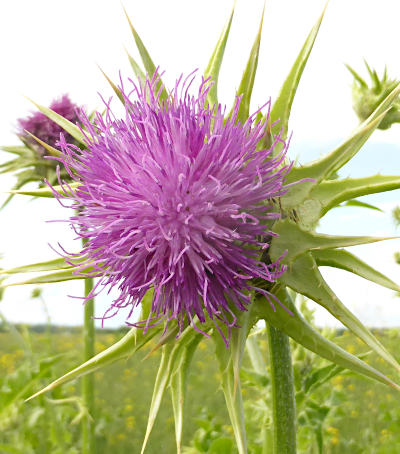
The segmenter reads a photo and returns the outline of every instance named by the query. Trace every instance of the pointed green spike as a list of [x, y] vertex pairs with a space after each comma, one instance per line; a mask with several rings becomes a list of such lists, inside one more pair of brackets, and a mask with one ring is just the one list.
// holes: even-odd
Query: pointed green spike
[[154, 386], [152, 398], [150, 406], [148, 420], [144, 439], [141, 450], [141, 454], [143, 454], [145, 450], [151, 433], [166, 389], [170, 382], [171, 376], [175, 365], [183, 354], [185, 350], [197, 336], [199, 334], [190, 326], [183, 331], [178, 340], [166, 343], [162, 348], [161, 360]]
[[162, 347], [161, 359], [155, 382], [149, 412], [148, 420], [144, 439], [140, 453], [143, 454], [147, 445], [148, 440], [155, 422], [155, 420], [159, 410], [164, 393], [169, 381], [171, 373], [171, 368], [176, 355], [176, 347], [174, 352], [174, 344], [167, 344]]
[[217, 91], [219, 74], [225, 50], [226, 45], [230, 30], [236, 4], [236, 0], [235, 0], [230, 17], [225, 25], [210, 59], [204, 73], [204, 77], [206, 78], [210, 77], [214, 84], [211, 86], [207, 96], [207, 103], [211, 106], [218, 104], [218, 95]]
[[64, 258], [59, 258], [52, 260], [33, 264], [25, 265], [5, 270], [1, 270], [1, 274], [17, 274], [21, 273], [38, 272], [51, 271], [67, 269], [72, 267], [66, 262]]
[[[144, 45], [142, 40], [133, 26], [131, 21], [128, 15], [126, 10], [124, 8], [124, 12], [127, 19], [133, 36], [144, 66], [149, 77], [153, 77], [157, 69], [151, 58], [149, 53]], [[168, 95], [160, 79], [160, 81], [157, 84], [157, 90], [162, 87], [162, 90], [160, 94], [160, 100], [162, 101], [167, 99]]]
[[[36, 190], [26, 190], [8, 191], [15, 195], [26, 195], [36, 197], [54, 198], [54, 192], [49, 188], [41, 188]], [[69, 190], [69, 189], [73, 190], [78, 188], [82, 184], [79, 182], [75, 182], [64, 186], [65, 189]], [[63, 188], [60, 186], [53, 186], [53, 190], [57, 192], [61, 195], [67, 195]]]
[[381, 88], [381, 83], [378, 76], [376, 72], [376, 70], [372, 70], [366, 60], [364, 58], [364, 62], [368, 71], [368, 72], [375, 87], [376, 91], [380, 91], [382, 87]]
[[48, 144], [40, 139], [30, 132], [26, 130], [24, 131], [30, 136], [37, 142], [41, 145], [49, 152], [50, 156], [54, 156], [58, 157], [62, 155], [60, 151], [53, 147]]
[[362, 340], [381, 357], [400, 372], [400, 366], [390, 353], [386, 349], [373, 335], [348, 309], [337, 297], [325, 281], [319, 271], [316, 263], [309, 252], [298, 257], [295, 261], [290, 263], [290, 272], [284, 273], [280, 279], [281, 282], [287, 286], [313, 300], [325, 308], [338, 320], [351, 331]]
[[[248, 61], [245, 69], [238, 89], [236, 95], [242, 97], [240, 104], [237, 118], [243, 123], [245, 123], [249, 116], [250, 108], [250, 103], [257, 69], [262, 30], [265, 7], [264, 7], [261, 18], [259, 29], [250, 53]], [[232, 116], [233, 108], [229, 115]]]
[[345, 207], [343, 206], [353, 206], [363, 208], [365, 208], [381, 212], [383, 213], [383, 210], [376, 206], [359, 200], [352, 199], [346, 202], [339, 206]]
[[144, 81], [145, 83], [146, 77], [144, 73], [137, 62], [136, 61], [129, 53], [125, 48], [125, 50], [126, 52], [131, 66], [137, 78], [143, 85]]
[[312, 254], [318, 266], [326, 266], [333, 267], [345, 270], [362, 277], [370, 281], [392, 290], [400, 292], [400, 286], [370, 266], [354, 255], [347, 251], [342, 249], [325, 250], [313, 251]]
[[342, 247], [346, 247], [382, 241], [391, 238], [380, 238], [365, 236], [336, 236], [317, 233], [316, 232], [303, 230], [299, 225], [287, 218], [274, 223], [274, 232], [279, 236], [273, 238], [270, 248], [270, 255], [273, 261], [279, 260], [282, 255], [286, 253], [283, 259], [282, 263], [290, 265], [297, 257], [310, 250], [319, 250]]
[[316, 181], [306, 181], [290, 189], [282, 198], [282, 205], [285, 207], [294, 207], [306, 199], [311, 189], [324, 179], [328, 178], [332, 173], [338, 170], [354, 157], [378, 126], [392, 104], [400, 94], [400, 86], [398, 85], [391, 92], [379, 105], [366, 121], [364, 121], [343, 144], [333, 151], [317, 160], [300, 167], [296, 167], [292, 169], [287, 178], [288, 183], [295, 182], [305, 178], [311, 178]]
[[287, 135], [289, 119], [292, 105], [297, 89], [299, 83], [305, 67], [311, 52], [327, 7], [328, 3], [326, 3], [321, 15], [311, 30], [298, 56], [285, 81], [276, 100], [273, 105], [271, 111], [270, 118], [272, 122], [279, 120], [281, 120], [271, 128], [273, 135], [278, 135], [281, 129], [282, 131], [282, 138], [285, 139]]
[[53, 382], [27, 399], [28, 401], [53, 389], [61, 385], [81, 377], [87, 374], [92, 373], [120, 359], [129, 357], [141, 348], [155, 336], [160, 330], [160, 328], [154, 327], [153, 329], [146, 333], [146, 337], [142, 335], [142, 339], [138, 343], [137, 336], [137, 329], [133, 328], [121, 339], [113, 345], [79, 366]]
[[373, 176], [358, 178], [350, 178], [342, 180], [338, 180], [324, 181], [314, 188], [310, 193], [310, 199], [317, 199], [321, 204], [321, 212], [318, 219], [324, 215], [329, 210], [344, 201], [366, 195], [395, 190], [400, 188], [400, 176], [375, 175]]
[[[216, 350], [216, 354], [219, 364], [220, 372], [222, 379], [222, 386], [229, 415], [236, 441], [238, 452], [240, 454], [247, 454], [247, 447], [246, 434], [244, 420], [244, 412], [240, 380], [236, 384], [236, 379], [234, 369], [235, 356], [231, 345], [227, 348], [219, 332], [214, 332], [212, 336], [215, 343]], [[239, 330], [234, 328], [232, 335]]]
[[296, 342], [309, 350], [330, 361], [340, 366], [389, 386], [400, 391], [400, 386], [395, 383], [384, 375], [355, 356], [347, 352], [329, 340], [324, 337], [305, 320], [298, 311], [284, 288], [280, 287], [273, 289], [273, 292], [287, 309], [291, 311], [293, 315], [280, 308], [274, 311], [270, 304], [263, 297], [259, 296], [254, 303], [254, 311], [262, 318], [284, 332]]
[[353, 76], [355, 80], [359, 83], [361, 87], [365, 88], [369, 88], [367, 84], [357, 72], [351, 67], [347, 64], [345, 64], [346, 67], [350, 72]]
[[73, 267], [61, 271], [48, 274], [38, 276], [22, 281], [10, 283], [1, 283], [0, 288], [5, 288], [17, 286], [28, 285], [37, 285], [55, 283], [67, 281], [72, 280], [85, 279], [86, 277], [78, 274], [74, 274], [77, 268]]
[[122, 94], [120, 89], [117, 86], [107, 75], [99, 65], [98, 67], [99, 69], [110, 85], [120, 101], [123, 103], [121, 104], [125, 104], [125, 100]]
[[57, 113], [50, 109], [39, 104], [38, 104], [29, 98], [27, 98], [31, 103], [35, 105], [35, 107], [51, 120], [53, 121], [61, 127], [81, 144], [86, 146], [85, 141], [84, 135], [77, 125], [76, 125]]
[[182, 450], [183, 416], [184, 405], [186, 396], [188, 374], [193, 357], [200, 342], [205, 337], [200, 333], [197, 334], [184, 350], [172, 374], [170, 381], [170, 387], [175, 425], [175, 434], [177, 450], [177, 454], [181, 454]]

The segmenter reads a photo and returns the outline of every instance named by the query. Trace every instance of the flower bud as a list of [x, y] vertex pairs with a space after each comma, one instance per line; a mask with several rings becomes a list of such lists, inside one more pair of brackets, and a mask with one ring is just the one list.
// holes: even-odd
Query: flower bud
[[[376, 71], [370, 68], [367, 62], [365, 63], [372, 82], [371, 87], [363, 80], [359, 74], [348, 65], [346, 66], [352, 74], [354, 78], [352, 93], [353, 101], [353, 108], [360, 120], [363, 121], [367, 119], [378, 106], [387, 96], [400, 81], [387, 78], [386, 66], [382, 79], [379, 79]], [[386, 130], [394, 123], [400, 123], [400, 101], [398, 98], [386, 114], [377, 129]]]

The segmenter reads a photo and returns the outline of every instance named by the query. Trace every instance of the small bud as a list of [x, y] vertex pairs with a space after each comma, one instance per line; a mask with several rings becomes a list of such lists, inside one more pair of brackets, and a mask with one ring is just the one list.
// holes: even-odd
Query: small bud
[[[353, 101], [353, 108], [360, 120], [362, 121], [366, 120], [395, 87], [400, 82], [387, 77], [386, 66], [384, 72], [382, 79], [379, 79], [376, 71], [371, 68], [365, 60], [365, 64], [372, 81], [372, 85], [370, 87], [360, 75], [348, 65], [346, 66], [354, 78], [352, 93]], [[386, 114], [377, 129], [385, 130], [391, 127], [392, 123], [400, 123], [400, 99], [396, 99], [391, 108]]]

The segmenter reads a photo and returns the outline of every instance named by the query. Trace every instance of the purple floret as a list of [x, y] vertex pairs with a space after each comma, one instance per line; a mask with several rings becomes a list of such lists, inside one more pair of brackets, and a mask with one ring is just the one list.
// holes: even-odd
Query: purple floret
[[[121, 88], [125, 101], [125, 118], [117, 120], [107, 103], [104, 117], [98, 112], [93, 123], [83, 113], [80, 119], [85, 129], [87, 149], [81, 150], [61, 139], [60, 147], [64, 156], [60, 159], [73, 179], [81, 185], [67, 196], [56, 196], [72, 201], [72, 206], [79, 214], [70, 218], [70, 222], [80, 237], [87, 241], [79, 257], [94, 270], [92, 275], [100, 278], [96, 286], [118, 287], [120, 294], [103, 317], [112, 317], [122, 308], [129, 308], [127, 323], [136, 326], [147, 326], [161, 320], [176, 320], [181, 330], [189, 324], [204, 323], [208, 317], [219, 327], [236, 325], [235, 312], [248, 310], [253, 292], [259, 290], [271, 301], [269, 292], [254, 287], [253, 278], [272, 283], [282, 275], [284, 268], [280, 263], [265, 264], [261, 259], [273, 234], [269, 228], [280, 215], [273, 200], [284, 193], [284, 178], [289, 169], [283, 162], [287, 146], [283, 144], [283, 151], [274, 157], [272, 152], [275, 145], [282, 140], [278, 137], [270, 149], [257, 150], [257, 145], [265, 134], [265, 123], [258, 123], [253, 115], [243, 124], [237, 121], [240, 98], [236, 102], [232, 116], [226, 119], [222, 107], [213, 108], [204, 107], [210, 84], [204, 80], [196, 97], [188, 94], [193, 81], [179, 79], [166, 101], [161, 102], [156, 88], [158, 81], [156, 77], [141, 86], [133, 85], [129, 93]], [[129, 321], [133, 310], [153, 288], [151, 314], [147, 322], [136, 324]]]
[[[47, 154], [46, 149], [25, 132], [28, 131], [39, 139], [53, 147], [57, 147], [57, 143], [60, 139], [60, 133], [65, 134], [65, 139], [67, 142], [75, 144], [73, 137], [68, 134], [58, 125], [38, 110], [27, 118], [18, 120], [19, 129], [18, 134], [24, 142], [28, 143], [42, 156]], [[75, 124], [79, 121], [78, 112], [78, 106], [71, 101], [68, 95], [63, 95], [62, 97], [53, 101], [49, 108]]]

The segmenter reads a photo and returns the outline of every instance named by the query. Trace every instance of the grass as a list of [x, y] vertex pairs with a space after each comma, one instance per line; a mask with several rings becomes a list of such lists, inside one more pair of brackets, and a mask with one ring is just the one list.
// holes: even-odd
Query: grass
[[[19, 326], [13, 333], [3, 327], [0, 336], [0, 453], [75, 454], [80, 453], [79, 414], [79, 383], [72, 382], [46, 396], [26, 403], [22, 399], [78, 364], [81, 356], [81, 340], [79, 330], [74, 328], [37, 329]], [[384, 386], [348, 373], [335, 377], [315, 391], [306, 407], [299, 410], [299, 453], [319, 453], [315, 436], [320, 427], [323, 432], [323, 454], [400, 453], [400, 410], [398, 393]], [[130, 454], [139, 452], [145, 431], [150, 401], [160, 353], [157, 351], [144, 360], [150, 346], [127, 361], [121, 361], [96, 373], [96, 435], [99, 454], [107, 453]], [[205, 339], [201, 343], [194, 359], [189, 381], [184, 430], [184, 445], [197, 449], [189, 452], [208, 452], [205, 437], [233, 437], [219, 382], [219, 376], [212, 343]], [[249, 418], [249, 439], [255, 438], [249, 452], [258, 453], [257, 434], [262, 424], [268, 424], [268, 386], [259, 387], [246, 376], [243, 380], [243, 393]], [[148, 446], [147, 454], [175, 453], [172, 410], [168, 391], [165, 397]], [[294, 363], [300, 382], [310, 373], [311, 368], [328, 364], [299, 347], [294, 347]], [[339, 331], [331, 333], [335, 341], [352, 353], [366, 352], [364, 346], [348, 333]], [[378, 338], [399, 358], [398, 341], [400, 330], [375, 330]], [[101, 351], [120, 338], [124, 331], [97, 331], [96, 351]], [[371, 355], [366, 361], [385, 372], [390, 372], [382, 362]], [[259, 339], [260, 348], [267, 358], [267, 346], [264, 339]], [[245, 368], [250, 366], [245, 358]]]

